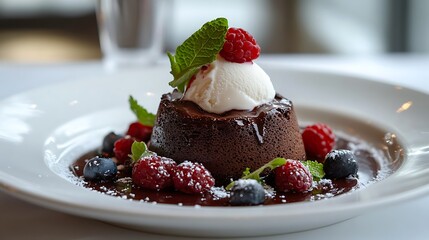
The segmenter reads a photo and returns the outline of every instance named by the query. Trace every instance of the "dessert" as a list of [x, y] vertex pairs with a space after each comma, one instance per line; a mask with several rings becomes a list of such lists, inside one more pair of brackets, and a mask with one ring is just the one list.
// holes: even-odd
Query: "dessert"
[[[125, 135], [109, 133], [105, 136], [99, 150], [88, 153], [76, 160], [71, 166], [73, 173], [84, 182], [85, 187], [110, 195], [147, 202], [186, 205], [223, 206], [274, 204], [329, 198], [357, 188], [367, 182], [360, 182], [359, 173], [376, 179], [380, 168], [378, 156], [372, 148], [361, 140], [335, 133], [326, 124], [318, 123], [300, 129], [292, 102], [275, 92], [269, 76], [253, 61], [259, 56], [260, 49], [253, 37], [243, 29], [229, 28], [226, 19], [220, 18], [207, 23], [176, 49], [176, 55], [168, 54], [174, 79], [169, 84], [175, 89], [163, 95], [156, 115], [150, 113], [130, 95], [130, 108], [136, 115], [137, 121], [130, 124]], [[358, 166], [366, 167], [358, 171]]]
[[[259, 47], [253, 37], [242, 29], [231, 28], [224, 34], [225, 42], [220, 51], [212, 53], [214, 60], [209, 60], [196, 70], [193, 76], [186, 83], [184, 89], [173, 82], [172, 86], [178, 86], [175, 91], [162, 96], [157, 114], [157, 118], [150, 141], [149, 148], [160, 155], [172, 158], [179, 163], [186, 160], [202, 163], [220, 183], [241, 177], [243, 169], [247, 167], [255, 169], [263, 165], [268, 161], [277, 157], [281, 157], [299, 160], [305, 160], [305, 151], [292, 102], [276, 93], [269, 77], [253, 60], [259, 56]], [[181, 50], [179, 46], [175, 58], [181, 59]]]
[[278, 95], [275, 99], [250, 110], [232, 110], [220, 115], [207, 112], [191, 101], [181, 100], [179, 93], [163, 95], [159, 106], [157, 122], [154, 127], [152, 137], [149, 145], [151, 150], [163, 156], [169, 157], [178, 162], [182, 162], [186, 160], [202, 163], [212, 174], [217, 179], [225, 179], [222, 183], [241, 177], [243, 170], [247, 167], [255, 169], [261, 166], [270, 160], [279, 157], [301, 160], [305, 160], [305, 151], [292, 103], [288, 100]]

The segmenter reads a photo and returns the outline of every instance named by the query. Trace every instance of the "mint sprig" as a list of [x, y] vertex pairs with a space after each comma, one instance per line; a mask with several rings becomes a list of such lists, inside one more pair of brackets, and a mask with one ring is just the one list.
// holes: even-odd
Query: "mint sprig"
[[309, 170], [313, 177], [314, 182], [315, 181], [318, 181], [324, 177], [325, 175], [325, 173], [323, 169], [323, 164], [316, 161], [307, 160], [302, 162], [304, 166], [306, 166]]
[[[260, 175], [265, 169], [270, 168], [268, 169], [273, 170], [276, 168], [285, 164], [287, 160], [283, 158], [276, 158], [256, 170], [252, 172], [251, 173], [249, 168], [247, 168], [243, 173], [243, 177], [242, 175], [241, 179], [253, 179], [259, 182], [263, 181], [262, 180], [260, 176]], [[236, 181], [232, 181], [226, 188], [226, 190], [229, 190], [234, 186], [235, 182]]]
[[171, 87], [176, 87], [179, 91], [184, 92], [185, 87], [193, 75], [197, 73], [198, 69], [204, 65], [213, 62], [216, 58], [216, 56], [221, 50], [225, 41], [225, 36], [228, 29], [228, 21], [224, 18], [218, 18], [204, 24], [198, 31], [193, 34], [180, 45], [176, 49], [176, 54], [167, 53], [171, 66], [171, 73], [175, 79], [169, 83]]
[[140, 123], [146, 126], [153, 126], [155, 122], [156, 115], [149, 112], [145, 108], [138, 104], [137, 100], [135, 100], [130, 94], [129, 100], [130, 108], [137, 118]]
[[[287, 160], [284, 158], [276, 158], [261, 167], [253, 172], [250, 172], [250, 168], [246, 168], [243, 172], [243, 177], [242, 175], [241, 179], [253, 179], [259, 182], [262, 182], [260, 175], [265, 169], [269, 168], [271, 171], [278, 167], [282, 166], [282, 165], [286, 164]], [[323, 168], [323, 164], [320, 163], [316, 161], [306, 160], [308, 161], [302, 161], [303, 165], [307, 167], [309, 170], [312, 176], [314, 181], [318, 181], [323, 178], [325, 174]], [[226, 190], [230, 190], [234, 185], [236, 181], [232, 181], [228, 186], [227, 184]]]
[[143, 142], [134, 141], [131, 147], [131, 160], [132, 158], [133, 162], [138, 161], [141, 157], [147, 150], [147, 145]]
[[143, 157], [154, 155], [155, 153], [151, 151], [149, 151], [145, 142], [134, 141], [131, 147], [131, 153], [130, 157], [131, 157], [133, 163], [134, 163]]

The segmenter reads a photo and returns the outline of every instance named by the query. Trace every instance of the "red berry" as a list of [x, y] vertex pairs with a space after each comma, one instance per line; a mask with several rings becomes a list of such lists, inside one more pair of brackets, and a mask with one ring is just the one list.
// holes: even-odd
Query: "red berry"
[[134, 122], [130, 124], [127, 133], [127, 135], [129, 135], [140, 141], [148, 142], [150, 139], [152, 132], [153, 127], [144, 125], [139, 122]]
[[154, 155], [152, 156], [144, 157], [137, 161], [133, 166], [132, 173], [132, 177], [133, 183], [140, 187], [148, 189], [159, 190], [174, 186], [173, 183], [172, 177], [175, 171], [176, 163], [171, 159]]
[[117, 140], [114, 144], [114, 149], [113, 149], [116, 159], [117, 157], [118, 163], [119, 164], [123, 164], [130, 158], [129, 156], [131, 153], [131, 147], [135, 139], [127, 135], [127, 136], [124, 137]]
[[308, 169], [299, 161], [295, 160], [287, 160], [286, 164], [283, 165], [275, 169], [275, 179], [276, 189], [280, 191], [287, 192], [287, 191], [304, 192], [308, 191], [312, 185], [312, 176]]
[[190, 161], [185, 161], [177, 166], [175, 174], [173, 176], [173, 180], [175, 189], [182, 192], [191, 194], [198, 193], [202, 193], [207, 191], [215, 185], [215, 180], [212, 176], [210, 172], [202, 165], [198, 163], [188, 162]]
[[223, 48], [220, 52], [220, 54], [226, 61], [241, 63], [246, 62], [250, 62], [255, 59], [259, 57], [260, 52], [260, 48], [253, 36], [246, 31], [240, 28], [229, 28], [226, 35], [226, 41], [224, 44]]
[[303, 140], [306, 152], [309, 157], [313, 157], [319, 160], [323, 160], [325, 158], [326, 154], [333, 150], [335, 143], [335, 136], [330, 127], [325, 124], [317, 123], [318, 124], [311, 125], [306, 127], [303, 132], [302, 135]]

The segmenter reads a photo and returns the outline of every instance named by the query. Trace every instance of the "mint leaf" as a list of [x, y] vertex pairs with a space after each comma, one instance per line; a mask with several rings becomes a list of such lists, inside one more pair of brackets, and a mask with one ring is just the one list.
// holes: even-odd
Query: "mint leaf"
[[167, 53], [171, 64], [171, 73], [175, 79], [169, 83], [171, 87], [176, 87], [179, 91], [184, 92], [185, 87], [191, 78], [198, 70], [203, 65], [213, 62], [216, 58], [216, 56], [221, 50], [225, 41], [225, 36], [228, 29], [228, 21], [224, 18], [218, 18], [206, 23], [196, 32], [187, 39], [181, 45], [176, 48], [176, 55], [172, 55], [171, 53]]
[[323, 178], [325, 174], [324, 170], [323, 169], [323, 164], [316, 161], [307, 160], [302, 162], [304, 166], [306, 166], [309, 170], [313, 177], [313, 181], [317, 181]]
[[145, 108], [138, 104], [138, 103], [130, 94], [129, 100], [130, 108], [136, 116], [139, 122], [142, 124], [146, 126], [153, 126], [155, 122], [156, 115], [153, 114], [149, 112]]
[[[260, 176], [260, 175], [265, 169], [270, 168], [268, 169], [273, 170], [276, 168], [285, 164], [287, 160], [284, 158], [276, 158], [259, 168], [253, 172], [249, 173], [251, 169], [247, 168], [243, 173], [243, 177], [240, 179], [253, 179], [258, 181], [259, 182], [263, 181], [262, 180]], [[233, 186], [235, 182], [236, 181], [232, 181], [226, 188], [226, 190], [230, 190]]]
[[131, 147], [131, 154], [129, 155], [131, 158], [133, 163], [137, 162], [140, 159], [144, 157], [155, 155], [157, 154], [153, 152], [148, 150], [147, 146], [145, 143], [145, 142], [134, 141]]
[[245, 177], [250, 174], [250, 168], [246, 168], [245, 171], [243, 171], [242, 177]]
[[187, 85], [189, 81], [192, 77], [192, 76], [198, 72], [199, 68], [200, 67], [195, 67], [197, 68], [193, 68], [187, 71], [182, 75], [175, 80], [173, 81], [176, 81], [176, 86], [179, 91], [184, 92], [185, 88]]
[[171, 67], [171, 71], [170, 73], [174, 76], [178, 75], [180, 72], [180, 67], [177, 63], [175, 59], [174, 55], [170, 54], [172, 53], [167, 52], [167, 54], [169, 58]]
[[143, 142], [134, 141], [131, 147], [131, 158], [133, 161], [134, 162], [139, 160], [143, 155], [143, 154], [147, 152], [147, 147], [145, 143]]

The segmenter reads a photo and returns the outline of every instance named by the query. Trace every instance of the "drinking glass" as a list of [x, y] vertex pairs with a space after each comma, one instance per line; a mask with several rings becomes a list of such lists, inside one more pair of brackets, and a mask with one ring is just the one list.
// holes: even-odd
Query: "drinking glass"
[[164, 25], [166, 6], [166, 0], [99, 0], [97, 4], [97, 16], [99, 31], [101, 48], [104, 62], [109, 66], [113, 67], [122, 66], [139, 66], [153, 64], [158, 60], [162, 52], [163, 46]]

